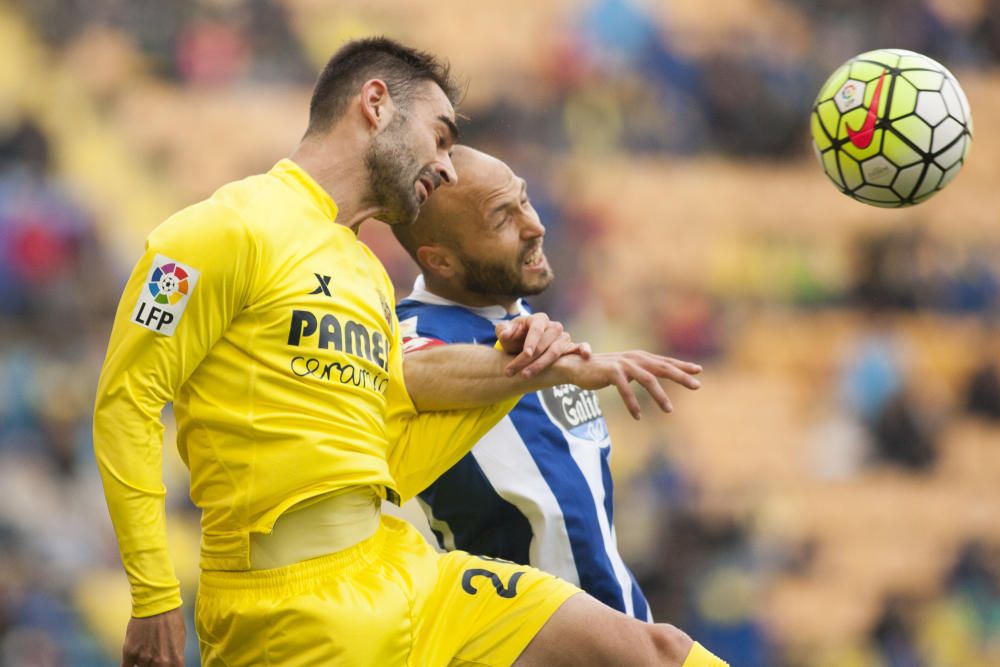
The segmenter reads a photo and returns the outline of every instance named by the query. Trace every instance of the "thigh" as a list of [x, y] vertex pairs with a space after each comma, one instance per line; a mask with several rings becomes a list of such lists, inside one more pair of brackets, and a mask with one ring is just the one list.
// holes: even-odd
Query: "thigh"
[[[605, 605], [591, 596], [583, 594], [566, 601], [551, 617], [518, 658], [516, 667], [579, 667], [607, 665], [682, 665], [692, 646], [690, 638], [678, 629], [664, 624], [651, 624], [635, 619]], [[725, 665], [719, 661], [696, 663], [708, 665]]]
[[534, 568], [505, 561], [472, 556], [464, 552], [457, 551], [437, 556], [437, 576], [430, 594], [418, 608], [414, 654], [409, 664], [424, 666], [465, 665], [505, 667], [511, 665], [549, 618], [567, 599], [582, 592], [576, 586]]

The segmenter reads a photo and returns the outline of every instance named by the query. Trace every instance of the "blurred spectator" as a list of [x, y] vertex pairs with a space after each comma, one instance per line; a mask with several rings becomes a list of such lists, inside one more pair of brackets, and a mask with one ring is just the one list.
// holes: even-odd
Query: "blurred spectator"
[[871, 633], [871, 639], [883, 654], [887, 667], [932, 667], [924, 662], [919, 653], [916, 634], [915, 603], [912, 599], [900, 596], [891, 596], [885, 602], [880, 616]]
[[906, 389], [897, 392], [884, 403], [872, 426], [877, 456], [883, 462], [900, 466], [916, 471], [925, 471], [937, 461], [938, 451], [936, 437], [926, 419], [925, 414], [914, 401], [911, 394]]
[[965, 391], [965, 407], [970, 414], [992, 420], [1000, 420], [1000, 367], [995, 359], [986, 359], [975, 369], [969, 378]]
[[889, 322], [877, 312], [867, 312], [865, 327], [845, 364], [841, 377], [840, 395], [852, 413], [867, 424], [873, 424], [885, 411], [885, 406], [900, 390], [905, 379], [902, 361], [903, 352]]
[[980, 20], [973, 32], [975, 42], [979, 44], [986, 57], [996, 61], [1000, 61], [1000, 0], [985, 0]]
[[853, 480], [870, 462], [874, 450], [873, 438], [868, 429], [854, 415], [833, 407], [814, 427], [811, 433], [810, 448], [810, 462], [812, 470], [818, 478], [826, 480]]
[[213, 86], [229, 84], [244, 74], [249, 66], [250, 52], [245, 38], [239, 27], [230, 21], [222, 20], [201, 19], [186, 24], [179, 35], [176, 58], [178, 69], [185, 83]]
[[965, 253], [931, 236], [921, 228], [914, 226], [862, 238], [855, 247], [855, 281], [852, 291], [853, 301], [870, 309], [911, 311], [922, 309], [960, 313], [990, 313], [997, 309], [1000, 279], [989, 247], [971, 248]]

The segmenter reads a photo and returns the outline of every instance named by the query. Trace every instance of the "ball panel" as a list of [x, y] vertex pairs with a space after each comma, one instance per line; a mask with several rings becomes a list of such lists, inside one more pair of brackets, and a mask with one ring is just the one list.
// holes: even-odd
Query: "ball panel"
[[891, 94], [891, 107], [889, 110], [889, 118], [894, 119], [899, 118], [915, 111], [917, 100], [917, 90], [910, 82], [901, 77], [897, 76], [890, 81], [886, 83]]
[[902, 203], [902, 199], [894, 192], [888, 188], [880, 187], [876, 185], [863, 185], [854, 193], [859, 197], [863, 197], [873, 202], [880, 202], [884, 204], [893, 204], [897, 205]]
[[861, 166], [865, 182], [869, 184], [889, 186], [893, 181], [897, 172], [897, 168], [882, 155], [878, 155], [863, 162]]
[[893, 131], [887, 131], [883, 139], [882, 154], [897, 166], [905, 166], [923, 160], [923, 156], [914, 150], [901, 138]]
[[963, 164], [960, 162], [955, 164], [945, 171], [945, 172], [937, 189], [942, 189], [954, 179], [962, 168]]
[[931, 90], [936, 91], [940, 90], [944, 79], [943, 73], [934, 71], [920, 70], [909, 70], [901, 75], [915, 87], [920, 90]]
[[840, 176], [837, 158], [838, 153], [834, 150], [830, 150], [822, 154], [822, 163], [824, 171], [839, 189], [844, 190], [845, 186]]
[[969, 116], [968, 111], [968, 102], [960, 98], [951, 80], [944, 82], [941, 92], [944, 101], [948, 112], [951, 116], [964, 123], [968, 120]]
[[961, 136], [964, 129], [961, 123], [952, 118], [948, 118], [933, 130], [933, 135], [932, 150], [936, 153], [947, 148]]
[[912, 143], [920, 150], [926, 152], [930, 151], [932, 132], [931, 128], [917, 115], [913, 115], [897, 120], [893, 122], [893, 129]]
[[938, 187], [944, 172], [934, 164], [929, 164], [923, 179], [914, 195], [916, 200], [926, 195], [934, 192]]
[[816, 113], [827, 135], [832, 138], [836, 138], [838, 131], [838, 126], [841, 115], [835, 104], [831, 99], [819, 105], [816, 109]]
[[968, 142], [966, 137], [963, 136], [949, 147], [935, 157], [935, 163], [944, 169], [948, 170], [954, 165], [962, 160], [966, 151], [966, 147]]
[[893, 190], [899, 194], [902, 198], [907, 198], [911, 196], [924, 170], [924, 164], [915, 164], [899, 170], [895, 180], [892, 185]]
[[884, 65], [870, 62], [859, 61], [855, 61], [851, 64], [850, 71], [850, 78], [866, 82], [870, 82], [877, 79], [885, 72], [886, 68]]
[[933, 91], [921, 91], [919, 94], [916, 107], [916, 114], [929, 125], [936, 126], [947, 117], [948, 111], [943, 98], [939, 92]]
[[841, 113], [846, 113], [846, 112], [861, 106], [864, 102], [866, 84], [860, 81], [853, 79], [848, 79], [837, 91], [834, 98], [834, 102]]
[[859, 163], [843, 152], [837, 152], [839, 166], [845, 188], [849, 190], [853, 190], [864, 184]]
[[911, 54], [902, 56], [897, 67], [902, 70], [913, 69], [924, 69], [934, 71], [938, 71], [942, 69], [940, 65], [924, 56], [912, 52]]

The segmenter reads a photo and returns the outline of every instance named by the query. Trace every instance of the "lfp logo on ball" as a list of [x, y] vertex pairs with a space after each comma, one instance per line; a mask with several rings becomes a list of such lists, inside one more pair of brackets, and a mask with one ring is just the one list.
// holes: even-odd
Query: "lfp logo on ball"
[[182, 316], [200, 274], [198, 270], [161, 255], [157, 254], [154, 258], [151, 269], [132, 315], [132, 321], [155, 332], [169, 336], [173, 334]]

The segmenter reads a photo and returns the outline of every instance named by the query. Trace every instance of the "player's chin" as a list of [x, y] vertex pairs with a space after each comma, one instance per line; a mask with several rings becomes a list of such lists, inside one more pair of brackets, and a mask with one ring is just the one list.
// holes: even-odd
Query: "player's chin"
[[416, 196], [401, 203], [392, 214], [382, 218], [382, 221], [392, 225], [408, 226], [416, 222], [421, 208], [421, 205]]
[[554, 279], [554, 272], [547, 265], [541, 269], [523, 269], [521, 275], [522, 295], [529, 296], [538, 294], [547, 289]]

